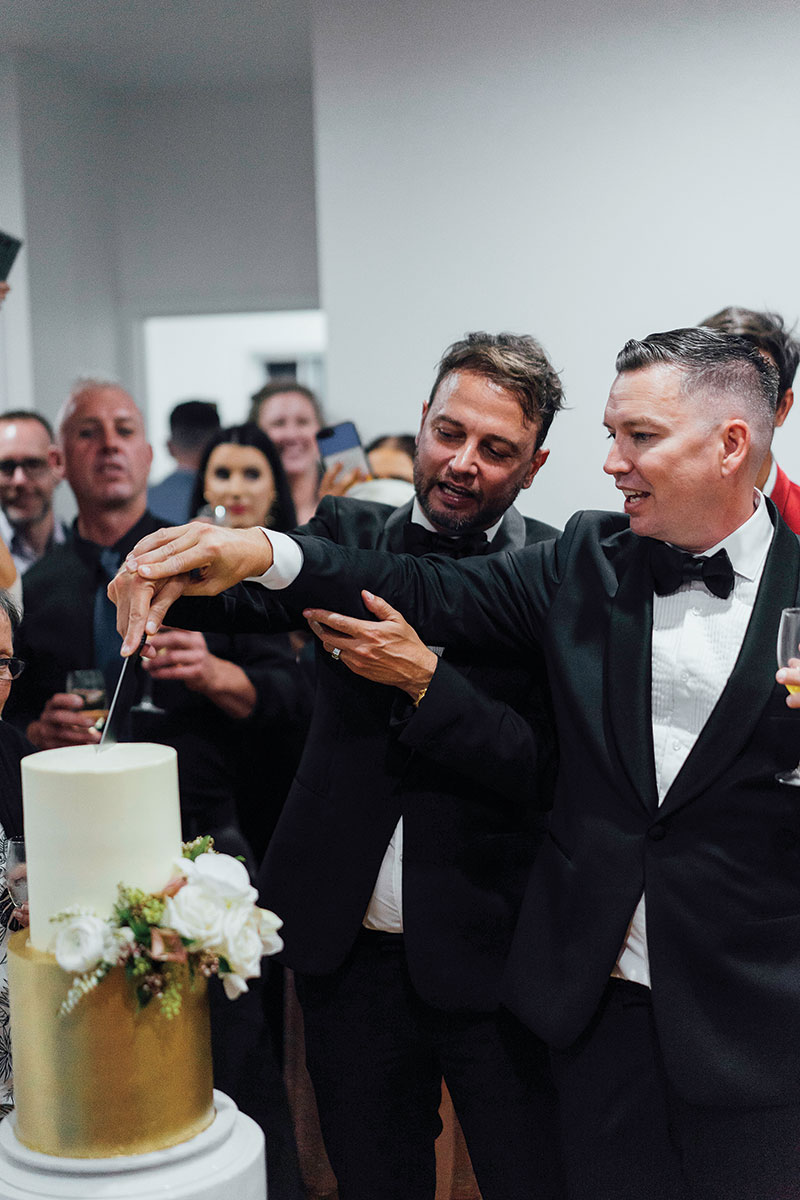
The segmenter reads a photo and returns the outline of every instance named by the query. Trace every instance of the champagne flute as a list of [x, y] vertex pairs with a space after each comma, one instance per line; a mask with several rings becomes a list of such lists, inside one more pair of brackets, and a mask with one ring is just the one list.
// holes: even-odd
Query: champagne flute
[[102, 731], [108, 715], [108, 704], [106, 692], [105, 678], [102, 671], [95, 669], [83, 669], [67, 672], [66, 691], [80, 696], [83, 701], [83, 711], [87, 713], [93, 717], [95, 730]]
[[5, 868], [5, 878], [7, 888], [17, 908], [28, 902], [27, 865], [24, 839], [20, 837], [12, 837], [7, 840], [7, 848]]
[[[797, 663], [800, 658], [800, 608], [787, 608], [782, 611], [777, 640], [777, 658], [779, 668], [789, 667], [792, 659]], [[792, 786], [800, 786], [800, 763], [793, 770], [777, 773], [775, 777], [778, 782]], [[787, 690], [792, 693], [800, 691], [799, 685], [786, 685]]]

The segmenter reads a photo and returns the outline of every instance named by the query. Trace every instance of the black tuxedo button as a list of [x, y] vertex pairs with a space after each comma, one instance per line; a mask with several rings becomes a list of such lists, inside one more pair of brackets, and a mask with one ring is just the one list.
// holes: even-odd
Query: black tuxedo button
[[651, 840], [658, 841], [663, 840], [666, 836], [667, 831], [663, 824], [656, 824], [648, 830], [648, 836]]

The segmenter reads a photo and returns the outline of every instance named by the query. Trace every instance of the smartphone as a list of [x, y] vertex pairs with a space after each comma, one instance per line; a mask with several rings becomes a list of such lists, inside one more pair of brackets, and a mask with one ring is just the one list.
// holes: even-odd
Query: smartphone
[[23, 243], [21, 240], [1, 231], [0, 232], [0, 281], [5, 282], [17, 255]]
[[355, 426], [352, 422], [343, 422], [322, 429], [317, 433], [316, 438], [321, 459], [326, 471], [338, 461], [344, 471], [360, 470], [368, 477], [370, 473], [369, 466]]

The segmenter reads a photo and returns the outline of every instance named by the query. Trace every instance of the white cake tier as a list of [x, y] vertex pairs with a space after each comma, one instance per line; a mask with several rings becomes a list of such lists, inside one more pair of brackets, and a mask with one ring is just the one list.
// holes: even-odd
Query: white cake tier
[[30, 912], [30, 940], [35, 948], [47, 952], [55, 931], [50, 917], [68, 908], [81, 905], [103, 917], [110, 916], [120, 882], [147, 891], [159, 891], [170, 880], [181, 851], [181, 837], [176, 754], [173, 748], [147, 743], [117, 744], [99, 752], [95, 746], [78, 746], [39, 752], [22, 760], [23, 800]]

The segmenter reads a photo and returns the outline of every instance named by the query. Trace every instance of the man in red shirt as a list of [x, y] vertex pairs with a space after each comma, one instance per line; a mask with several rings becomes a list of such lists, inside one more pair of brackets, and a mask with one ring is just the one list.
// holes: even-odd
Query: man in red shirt
[[[775, 417], [775, 428], [781, 426], [790, 412], [793, 402], [793, 382], [800, 358], [800, 343], [793, 335], [793, 330], [786, 327], [783, 319], [778, 313], [762, 312], [731, 306], [703, 320], [700, 325], [743, 337], [774, 361], [779, 373], [779, 393]], [[791, 481], [768, 451], [757, 477], [756, 486], [773, 501], [786, 522], [794, 532], [800, 534], [800, 485]]]

